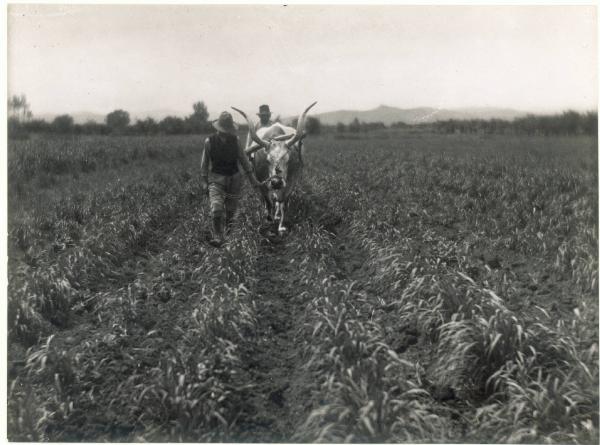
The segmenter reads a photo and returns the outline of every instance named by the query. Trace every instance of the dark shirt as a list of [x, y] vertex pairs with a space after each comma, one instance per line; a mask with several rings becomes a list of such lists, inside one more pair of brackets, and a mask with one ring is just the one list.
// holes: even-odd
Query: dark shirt
[[247, 174], [251, 173], [252, 168], [244, 152], [239, 143], [237, 136], [226, 134], [222, 137], [217, 134], [213, 134], [205, 140], [205, 145], [201, 165], [201, 176], [207, 178], [209, 170], [213, 173], [226, 176], [230, 176], [239, 172], [238, 162], [240, 163]]

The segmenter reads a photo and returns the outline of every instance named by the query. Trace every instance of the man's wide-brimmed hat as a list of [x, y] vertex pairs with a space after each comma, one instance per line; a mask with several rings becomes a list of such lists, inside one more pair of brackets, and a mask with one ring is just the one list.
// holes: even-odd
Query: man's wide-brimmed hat
[[260, 106], [259, 107], [259, 113], [257, 113], [258, 116], [265, 115], [266, 115], [270, 116], [271, 114], [269, 107], [269, 105], [262, 105]]
[[232, 115], [228, 112], [225, 111], [221, 113], [218, 119], [212, 122], [214, 128], [219, 131], [231, 134], [234, 134], [237, 129], [237, 125], [234, 123]]

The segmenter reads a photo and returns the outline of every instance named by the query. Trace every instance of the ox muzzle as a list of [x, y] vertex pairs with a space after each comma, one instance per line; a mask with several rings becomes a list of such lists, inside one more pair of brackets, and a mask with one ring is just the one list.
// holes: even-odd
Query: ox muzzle
[[278, 190], [282, 189], [285, 185], [285, 183], [284, 179], [279, 176], [274, 176], [269, 179], [269, 181], [270, 187], [274, 190]]

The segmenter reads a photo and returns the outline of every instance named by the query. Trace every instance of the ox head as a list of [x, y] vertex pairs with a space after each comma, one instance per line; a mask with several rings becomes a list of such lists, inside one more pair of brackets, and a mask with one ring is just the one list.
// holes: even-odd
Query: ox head
[[262, 148], [266, 151], [269, 168], [269, 180], [271, 188], [278, 191], [287, 185], [288, 162], [290, 158], [290, 152], [298, 146], [296, 144], [306, 136], [304, 132], [306, 116], [308, 112], [317, 102], [313, 102], [302, 114], [298, 120], [297, 128], [295, 134], [281, 135], [268, 140], [261, 139], [256, 133], [254, 126], [249, 120], [246, 114], [242, 111], [234, 107], [231, 107], [243, 116], [248, 124], [250, 135], [255, 144], [246, 149], [246, 154], [250, 154]]

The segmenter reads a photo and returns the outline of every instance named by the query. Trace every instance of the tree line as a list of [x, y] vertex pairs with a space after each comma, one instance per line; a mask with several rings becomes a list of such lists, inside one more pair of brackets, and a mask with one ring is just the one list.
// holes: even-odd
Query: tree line
[[404, 122], [396, 122], [387, 126], [382, 122], [362, 122], [356, 118], [348, 124], [338, 122], [335, 129], [338, 133], [357, 133], [388, 128], [396, 129], [407, 128], [418, 128], [444, 134], [504, 134], [557, 136], [562, 135], [571, 136], [580, 134], [591, 135], [597, 135], [598, 129], [598, 113], [594, 111], [583, 113], [570, 110], [560, 114], [550, 115], [537, 115], [529, 114], [520, 118], [516, 118], [512, 121], [500, 119], [452, 119], [427, 123], [413, 124], [408, 124]]
[[26, 115], [21, 111], [25, 107], [28, 111], [29, 107], [25, 99], [17, 103], [12, 99], [9, 100], [8, 131], [9, 137], [21, 134], [38, 133], [71, 134], [112, 135], [130, 135], [139, 134], [144, 135], [165, 134], [169, 135], [178, 134], [203, 134], [212, 131], [212, 124], [208, 119], [209, 115], [206, 105], [201, 101], [193, 104], [193, 112], [186, 117], [168, 116], [159, 121], [149, 117], [139, 120], [132, 124], [130, 115], [127, 111], [120, 109], [114, 110], [106, 115], [103, 123], [91, 121], [81, 124], [75, 123], [74, 118], [68, 114], [63, 114], [55, 117], [51, 122], [41, 119], [34, 119], [30, 112]]
[[[73, 117], [67, 114], [57, 116], [50, 122], [40, 119], [34, 119], [25, 95], [11, 97], [8, 102], [8, 137], [25, 136], [30, 133], [76, 134], [99, 135], [156, 135], [205, 134], [213, 131], [212, 123], [208, 120], [209, 114], [206, 105], [201, 100], [192, 105], [192, 113], [186, 117], [168, 116], [158, 121], [150, 117], [131, 123], [130, 115], [126, 110], [119, 109], [107, 114], [103, 123], [91, 121], [81, 124], [75, 123]], [[309, 116], [306, 122], [306, 131], [310, 134], [333, 131], [340, 133], [358, 133], [391, 128], [418, 128], [444, 134], [466, 133], [471, 134], [505, 134], [553, 136], [564, 135], [570, 136], [580, 134], [597, 135], [598, 127], [598, 118], [596, 110], [584, 113], [569, 110], [560, 114], [550, 115], [537, 115], [529, 114], [511, 121], [500, 119], [452, 119], [428, 123], [412, 124], [397, 122], [387, 126], [382, 122], [362, 122], [356, 118], [348, 124], [339, 122], [335, 127], [322, 124], [318, 118]], [[290, 125], [295, 126], [298, 119], [294, 119]]]
[[348, 124], [347, 125], [339, 121], [336, 126], [336, 131], [339, 133], [349, 132], [350, 133], [357, 133], [364, 132], [381, 129], [387, 128], [383, 122], [364, 122], [360, 121], [355, 117], [353, 121]]
[[598, 116], [596, 110], [584, 113], [569, 110], [560, 114], [550, 115], [537, 115], [529, 114], [523, 117], [516, 118], [512, 121], [497, 119], [484, 120], [480, 119], [460, 120], [448, 120], [419, 125], [423, 127], [427, 127], [435, 132], [448, 134], [452, 133], [501, 134], [556, 136], [572, 136], [580, 134], [591, 135], [598, 135]]
[[[194, 103], [192, 113], [186, 117], [168, 116], [158, 121], [150, 117], [132, 123], [130, 115], [127, 111], [120, 109], [114, 110], [106, 115], [103, 123], [91, 121], [82, 124], [76, 123], [71, 115], [63, 114], [55, 117], [51, 122], [33, 117], [25, 95], [11, 97], [8, 102], [8, 137], [15, 137], [26, 136], [31, 133], [86, 135], [157, 135], [206, 134], [214, 131], [206, 105], [201, 101]], [[319, 119], [308, 116], [305, 129], [310, 134], [320, 134], [322, 127]], [[291, 123], [292, 127], [297, 125], [297, 117]], [[279, 122], [281, 118], [277, 117], [274, 121]], [[241, 125], [241, 130], [246, 129], [245, 125]]]

